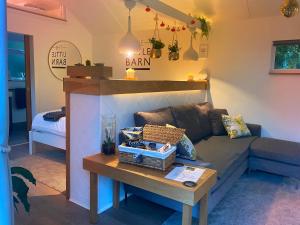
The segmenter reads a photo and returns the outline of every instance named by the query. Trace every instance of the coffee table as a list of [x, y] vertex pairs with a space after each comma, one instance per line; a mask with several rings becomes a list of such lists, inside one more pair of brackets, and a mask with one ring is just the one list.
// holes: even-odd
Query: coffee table
[[119, 162], [118, 155], [107, 156], [100, 153], [95, 155], [90, 156], [83, 159], [83, 169], [90, 171], [90, 223], [97, 223], [98, 217], [98, 175], [104, 176], [113, 179], [113, 207], [118, 209], [119, 205], [120, 182], [128, 184], [145, 190], [177, 201], [183, 203], [183, 208], [182, 225], [191, 225], [192, 221], [192, 207], [200, 201], [200, 214], [199, 225], [206, 225], [207, 223], [208, 195], [211, 188], [216, 182], [217, 176], [216, 171], [211, 169], [206, 169], [206, 170], [197, 183], [196, 187], [185, 187], [182, 183], [164, 178], [172, 168], [172, 167], [167, 171], [163, 171], [122, 163]]

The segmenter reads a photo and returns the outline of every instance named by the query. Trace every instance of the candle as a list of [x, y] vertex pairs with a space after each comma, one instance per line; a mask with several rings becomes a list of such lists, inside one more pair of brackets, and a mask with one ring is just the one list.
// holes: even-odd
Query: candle
[[126, 79], [129, 80], [135, 80], [136, 79], [135, 76], [135, 70], [130, 68], [131, 69], [127, 69], [126, 72]]

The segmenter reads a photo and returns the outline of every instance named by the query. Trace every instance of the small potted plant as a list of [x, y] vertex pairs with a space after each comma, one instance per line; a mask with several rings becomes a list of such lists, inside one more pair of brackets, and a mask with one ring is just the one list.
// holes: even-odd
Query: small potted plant
[[154, 38], [149, 39], [149, 41], [152, 45], [152, 49], [150, 53], [150, 57], [153, 58], [160, 58], [162, 54], [161, 48], [162, 50], [165, 46], [165, 44], [160, 40], [153, 37]]
[[178, 45], [178, 41], [176, 40], [171, 44], [170, 44], [168, 48], [169, 50], [169, 60], [172, 61], [172, 60], [175, 61], [179, 59], [179, 51], [180, 49]]
[[105, 140], [103, 142], [102, 146], [102, 150], [103, 154], [108, 155], [116, 154], [115, 153], [115, 142], [113, 137], [112, 136], [112, 132], [110, 132], [108, 128], [105, 128]]
[[206, 37], [208, 39], [210, 31], [211, 31], [211, 26], [209, 21], [204, 17], [198, 17], [197, 20], [201, 23], [200, 28], [201, 26], [201, 35], [202, 37]]

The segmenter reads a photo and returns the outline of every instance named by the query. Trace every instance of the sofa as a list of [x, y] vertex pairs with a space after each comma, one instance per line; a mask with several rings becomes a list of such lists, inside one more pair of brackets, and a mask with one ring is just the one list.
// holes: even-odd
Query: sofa
[[[142, 126], [148, 124], [165, 126], [167, 124], [186, 129], [186, 134], [193, 143], [197, 153], [197, 160], [191, 160], [180, 158], [176, 158], [177, 162], [198, 166], [212, 168], [216, 170], [218, 175], [218, 180], [210, 192], [209, 201], [209, 212], [216, 206], [226, 193], [247, 169], [252, 170], [261, 170], [287, 176], [299, 178], [300, 174], [300, 143], [290, 142], [268, 138], [261, 138], [261, 126], [254, 124], [247, 124], [252, 136], [233, 139], [229, 138], [224, 128], [220, 122], [221, 118], [221, 114], [228, 114], [226, 109], [214, 109], [210, 103], [201, 103], [191, 105], [184, 105], [173, 107], [168, 107], [148, 112], [137, 112], [134, 114], [135, 126]], [[125, 185], [125, 193], [132, 193], [165, 206], [181, 211], [181, 205], [176, 202], [131, 186]], [[197, 217], [199, 210], [197, 205], [193, 211], [193, 215]]]

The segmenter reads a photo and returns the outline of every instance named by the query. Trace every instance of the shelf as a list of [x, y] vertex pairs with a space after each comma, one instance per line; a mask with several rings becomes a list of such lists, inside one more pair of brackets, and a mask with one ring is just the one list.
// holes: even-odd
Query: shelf
[[135, 81], [125, 80], [95, 80], [91, 79], [69, 78], [64, 78], [64, 91], [69, 93], [73, 93], [91, 95], [111, 95], [120, 94], [141, 93], [162, 92], [177, 91], [200, 90], [206, 90], [208, 86], [208, 81], [204, 80], [205, 81], [162, 81], [158, 80], [152, 81], [147, 81], [139, 80]]

